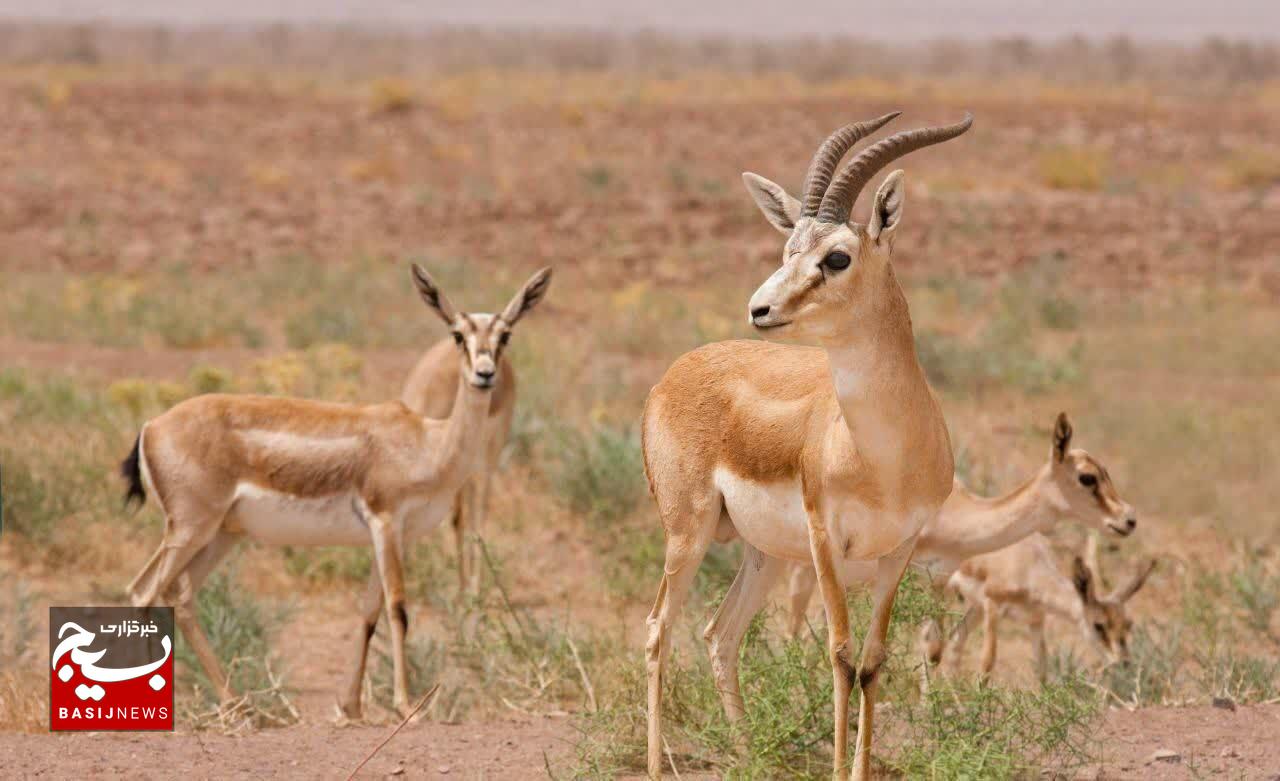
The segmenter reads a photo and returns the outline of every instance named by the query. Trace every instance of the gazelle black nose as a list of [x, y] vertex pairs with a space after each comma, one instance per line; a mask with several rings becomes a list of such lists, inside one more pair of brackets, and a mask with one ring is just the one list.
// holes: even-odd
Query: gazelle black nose
[[771, 309], [771, 305], [765, 305], [751, 309], [750, 314], [753, 319], [760, 318], [768, 315]]
[[1131, 516], [1126, 519], [1125, 524], [1127, 529], [1132, 530], [1136, 528], [1137, 522], [1136, 517]]
[[476, 373], [478, 377], [486, 379], [490, 379], [494, 376], [495, 372], [494, 370], [477, 370]]

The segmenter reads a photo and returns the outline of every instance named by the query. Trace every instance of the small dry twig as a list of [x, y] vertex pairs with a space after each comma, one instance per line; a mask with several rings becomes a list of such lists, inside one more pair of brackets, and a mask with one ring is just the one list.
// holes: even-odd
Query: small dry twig
[[439, 690], [439, 683], [437, 683], [421, 698], [419, 702], [401, 721], [383, 741], [378, 744], [351, 772], [345, 781], [352, 781], [361, 769], [396, 735]]

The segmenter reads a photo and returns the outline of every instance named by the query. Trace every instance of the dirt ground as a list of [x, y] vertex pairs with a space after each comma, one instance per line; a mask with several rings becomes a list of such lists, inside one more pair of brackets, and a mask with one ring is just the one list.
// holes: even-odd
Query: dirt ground
[[[262, 731], [239, 738], [184, 731], [172, 735], [118, 734], [0, 735], [0, 770], [6, 778], [64, 778], [79, 777], [156, 779], [343, 778], [391, 731], [389, 726], [338, 727], [333, 725], [308, 723], [285, 729]], [[1213, 707], [1147, 708], [1134, 712], [1112, 711], [1103, 726], [1105, 765], [1082, 772], [1077, 778], [1116, 779], [1191, 779], [1212, 777], [1271, 780], [1280, 776], [1280, 705], [1260, 705], [1228, 710]], [[547, 777], [547, 765], [570, 753], [575, 733], [567, 718], [520, 719], [453, 725], [425, 722], [408, 725], [362, 769], [359, 778], [445, 778], [522, 779]]]

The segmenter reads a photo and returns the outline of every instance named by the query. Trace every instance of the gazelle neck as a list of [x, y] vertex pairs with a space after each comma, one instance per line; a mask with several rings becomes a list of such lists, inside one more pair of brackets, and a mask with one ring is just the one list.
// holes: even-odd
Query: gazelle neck
[[465, 472], [472, 458], [481, 451], [480, 441], [490, 405], [492, 390], [474, 387], [467, 378], [468, 372], [465, 365], [460, 373], [453, 406], [444, 428], [444, 438], [439, 453], [439, 462], [442, 466], [457, 465]]
[[859, 457], [885, 475], [897, 476], [888, 487], [907, 501], [941, 502], [950, 491], [952, 478], [952, 455], [946, 427], [916, 355], [912, 326], [906, 298], [889, 268], [877, 302], [877, 310], [826, 349], [837, 399], [845, 422], [853, 436]]
[[966, 495], [968, 505], [951, 512], [950, 505], [940, 515], [934, 527], [926, 533], [929, 546], [946, 551], [951, 557], [962, 559], [995, 551], [1016, 543], [1034, 533], [1048, 531], [1062, 516], [1051, 495], [1053, 489], [1048, 466], [1044, 466], [1023, 484], [1006, 495], [990, 499]]

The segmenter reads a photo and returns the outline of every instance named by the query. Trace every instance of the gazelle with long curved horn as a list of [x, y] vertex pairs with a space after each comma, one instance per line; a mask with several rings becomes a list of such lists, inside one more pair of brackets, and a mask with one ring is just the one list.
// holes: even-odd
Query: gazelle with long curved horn
[[[672, 627], [710, 542], [742, 536], [746, 557], [729, 593], [757, 594], [756, 582], [773, 580], [785, 559], [810, 561], [817, 570], [829, 626], [829, 652], [833, 671], [836, 775], [846, 773], [849, 699], [856, 677], [861, 693], [853, 775], [868, 778], [877, 674], [885, 657], [885, 639], [894, 595], [921, 528], [933, 519], [952, 489], [953, 467], [947, 424], [918, 364], [906, 298], [892, 271], [891, 252], [905, 201], [902, 171], [891, 172], [875, 195], [867, 225], [850, 222], [852, 170], [870, 176], [910, 149], [912, 144], [874, 145], [856, 156], [838, 176], [841, 209], [827, 208], [829, 187], [814, 211], [812, 194], [835, 164], [829, 159], [893, 116], [834, 134], [815, 157], [806, 180], [813, 188], [802, 203], [762, 176], [743, 174], [746, 185], [769, 222], [788, 236], [780, 268], [750, 297], [749, 320], [763, 335], [815, 346], [786, 346], [756, 341], [730, 341], [708, 345], [678, 358], [647, 397], [642, 426], [645, 469], [666, 535], [664, 572], [647, 625], [648, 772], [655, 777], [662, 772], [661, 692]], [[849, 571], [865, 561], [875, 563], [872, 622], [855, 667], [845, 595]], [[972, 118], [961, 124], [894, 136], [937, 143], [964, 133]], [[753, 615], [759, 606], [739, 598], [737, 609]], [[721, 607], [709, 627], [729, 620]]]
[[225, 674], [196, 619], [192, 602], [205, 577], [243, 536], [270, 545], [372, 545], [377, 566], [362, 606], [363, 623], [357, 655], [341, 705], [347, 715], [358, 716], [366, 649], [385, 599], [391, 631], [395, 707], [404, 715], [409, 708], [405, 646], [407, 627], [401, 558], [408, 543], [444, 520], [460, 487], [480, 461], [483, 432], [506, 333], [547, 293], [551, 269], [536, 272], [489, 327], [479, 329], [474, 318], [456, 310], [425, 270], [415, 264], [412, 278], [425, 303], [454, 331], [460, 367], [451, 417], [443, 420], [424, 418], [397, 402], [362, 406], [289, 398], [210, 394], [187, 400], [144, 424], [122, 470], [129, 482], [129, 499], [153, 495], [165, 516], [164, 536], [156, 553], [129, 587], [134, 606], [149, 606], [163, 599], [175, 606], [175, 618], [224, 703], [234, 697]]

